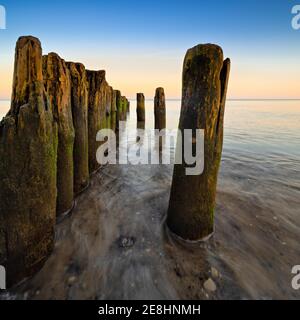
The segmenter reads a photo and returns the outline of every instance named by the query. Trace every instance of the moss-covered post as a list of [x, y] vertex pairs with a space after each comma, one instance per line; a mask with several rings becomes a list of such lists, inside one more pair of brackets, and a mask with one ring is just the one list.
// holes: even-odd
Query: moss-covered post
[[72, 109], [73, 121], [75, 132], [75, 136], [73, 156], [74, 162], [74, 192], [76, 196], [88, 186], [89, 182], [88, 150], [88, 86], [85, 67], [79, 63], [68, 62], [67, 65], [70, 71], [71, 81], [71, 95]]
[[145, 120], [145, 98], [143, 93], [137, 93], [137, 121], [140, 122], [144, 122]]
[[[192, 129], [194, 138], [196, 129], [204, 129], [205, 138], [204, 143], [205, 153], [204, 158], [204, 172], [200, 175], [186, 175], [186, 164], [175, 164], [170, 199], [167, 222], [169, 229], [174, 233], [183, 239], [195, 241], [205, 239], [213, 233], [214, 229], [214, 215], [216, 192], [217, 179], [222, 150], [224, 109], [225, 105], [230, 66], [230, 59], [223, 61], [223, 53], [221, 48], [215, 45], [207, 44], [209, 45], [199, 45], [189, 50], [186, 55], [183, 68], [183, 81], [182, 104], [179, 129]], [[185, 146], [179, 145], [180, 148]]]
[[155, 129], [162, 130], [166, 128], [166, 109], [165, 96], [164, 89], [162, 88], [157, 88], [156, 91], [154, 101], [154, 107], [155, 125]]
[[13, 88], [10, 111], [0, 124], [0, 265], [5, 266], [7, 274], [7, 286], [10, 287], [25, 278], [33, 275], [43, 264], [53, 249], [54, 233], [54, 228], [56, 221], [56, 180], [57, 170], [56, 165], [57, 161], [57, 126], [53, 119], [52, 112], [47, 100], [44, 89], [42, 69], [42, 51], [40, 41], [33, 37], [21, 37], [18, 41], [16, 46], [15, 63], [13, 81]]
[[130, 111], [130, 102], [127, 98], [127, 112], [129, 115]]
[[111, 129], [115, 131], [117, 126], [116, 124], [117, 122], [117, 116], [116, 99], [116, 90], [113, 90], [112, 88], [111, 97]]
[[121, 97], [122, 109], [122, 120], [125, 121], [127, 120], [127, 100], [125, 96], [123, 96]]
[[54, 118], [58, 125], [58, 143], [57, 166], [57, 216], [62, 217], [69, 213], [73, 207], [74, 199], [74, 170], [73, 153], [75, 133], [73, 123], [71, 101], [71, 84], [70, 73], [64, 60], [54, 53], [51, 53], [43, 57], [43, 72], [45, 89], [49, 97], [50, 103], [52, 107]]
[[105, 95], [105, 104], [106, 118], [106, 122], [105, 129], [111, 129], [111, 125], [112, 107], [112, 87], [110, 87], [106, 82]]
[[92, 71], [86, 70], [89, 87], [89, 91], [88, 114], [88, 124], [89, 146], [89, 170], [91, 174], [97, 170], [100, 166], [96, 158], [96, 153], [100, 143], [96, 141], [96, 137], [99, 130], [103, 129], [106, 125], [106, 111], [103, 96], [104, 96], [103, 89], [103, 84], [105, 80], [105, 71]]
[[116, 108], [117, 112], [116, 121], [116, 128], [119, 129], [119, 122], [122, 121], [122, 105], [121, 92], [118, 90], [114, 91], [116, 92]]

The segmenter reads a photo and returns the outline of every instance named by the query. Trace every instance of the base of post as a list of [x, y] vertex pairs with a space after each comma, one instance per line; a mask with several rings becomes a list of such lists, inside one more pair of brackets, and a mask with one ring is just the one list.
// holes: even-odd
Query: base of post
[[56, 219], [56, 224], [60, 224], [63, 221], [68, 217], [70, 216], [76, 205], [77, 204], [76, 200], [73, 200], [72, 207], [70, 209], [63, 213], [59, 215]]
[[85, 187], [76, 194], [75, 197], [76, 198], [86, 191], [90, 186], [90, 180], [89, 180]]
[[102, 169], [108, 165], [109, 164], [104, 164], [106, 165], [101, 165], [95, 170], [90, 174], [90, 178], [91, 177], [95, 175]]
[[165, 223], [165, 227], [167, 234], [171, 237], [176, 238], [174, 239], [180, 242], [183, 242], [185, 244], [197, 244], [206, 242], [212, 238], [215, 232], [213, 231], [212, 233], [205, 237], [198, 240], [193, 240], [185, 239], [173, 232], [168, 226], [166, 222]]

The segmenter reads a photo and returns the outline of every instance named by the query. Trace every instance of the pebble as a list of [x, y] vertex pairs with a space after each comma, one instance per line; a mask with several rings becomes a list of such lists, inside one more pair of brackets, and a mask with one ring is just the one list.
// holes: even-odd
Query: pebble
[[206, 281], [205, 280], [204, 287], [207, 291], [213, 292], [216, 291], [217, 287], [216, 289], [216, 285], [214, 281], [210, 278]]
[[213, 278], [219, 278], [219, 272], [216, 268], [212, 267], [211, 269], [211, 273]]
[[134, 237], [121, 237], [118, 242], [119, 242], [119, 246], [123, 248], [128, 248], [132, 247], [135, 243], [135, 241], [136, 241]]
[[68, 283], [69, 285], [73, 285], [76, 281], [76, 277], [74, 276], [73, 276], [68, 279]]

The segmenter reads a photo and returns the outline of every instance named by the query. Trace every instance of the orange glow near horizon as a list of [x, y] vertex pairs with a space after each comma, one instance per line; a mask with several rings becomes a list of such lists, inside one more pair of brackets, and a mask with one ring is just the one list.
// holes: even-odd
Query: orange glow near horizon
[[[181, 69], [182, 61], [172, 58], [168, 61], [167, 57], [140, 58], [129, 56], [124, 56], [122, 62], [117, 59], [105, 58], [100, 60], [104, 62], [104, 67], [99, 66], [95, 58], [83, 62], [89, 69], [106, 69], [106, 76], [108, 83], [116, 89], [120, 89], [128, 98], [135, 98], [137, 92], [143, 92], [147, 98], [152, 98], [157, 87], [164, 87], [167, 97], [172, 98], [181, 98]], [[292, 65], [279, 68], [274, 68], [271, 66], [256, 65], [252, 60], [252, 65], [248, 65], [245, 61], [244, 65], [239, 64], [235, 65], [232, 59], [232, 67], [228, 92], [228, 98], [238, 99], [247, 98], [253, 99], [258, 98], [264, 99], [279, 98], [296, 99], [300, 97], [300, 79], [297, 71]], [[6, 64], [1, 63], [0, 86], [0, 99], [10, 99], [11, 93], [13, 73], [13, 62], [11, 58]], [[252, 68], [253, 64], [256, 68]]]

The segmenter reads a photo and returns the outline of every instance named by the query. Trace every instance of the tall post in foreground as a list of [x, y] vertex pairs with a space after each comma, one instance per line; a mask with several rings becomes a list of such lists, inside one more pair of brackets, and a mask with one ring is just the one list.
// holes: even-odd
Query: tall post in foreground
[[56, 218], [57, 130], [57, 125], [53, 120], [52, 112], [47, 100], [44, 89], [42, 70], [42, 51], [40, 41], [33, 37], [22, 37], [17, 41], [16, 49], [12, 98], [10, 112], [0, 123], [0, 265], [5, 266], [7, 274], [7, 286], [9, 287], [34, 274], [43, 264], [51, 252], [53, 247]]
[[[205, 137], [204, 146], [205, 150], [204, 161], [204, 170], [202, 174], [197, 176], [187, 176], [185, 170], [187, 166], [183, 160], [183, 164], [175, 164], [170, 199], [167, 221], [167, 225], [172, 232], [183, 239], [192, 241], [203, 240], [209, 237], [214, 232], [214, 215], [217, 180], [218, 173], [221, 157], [223, 141], [223, 129], [224, 113], [228, 81], [230, 69], [230, 59], [223, 60], [223, 53], [221, 48], [215, 45], [209, 44], [205, 45], [199, 45], [189, 50], [186, 55], [183, 68], [183, 81], [182, 104], [179, 128], [180, 130], [189, 129], [193, 129], [193, 139], [195, 136], [196, 129], [204, 129], [205, 133]], [[179, 149], [184, 145], [178, 145]]]
[[145, 98], [143, 93], [137, 93], [137, 121], [140, 122], [144, 122], [145, 120]]
[[155, 125], [155, 129], [162, 130], [166, 128], [166, 111], [165, 96], [164, 89], [162, 88], [157, 88], [154, 100], [154, 105]]

